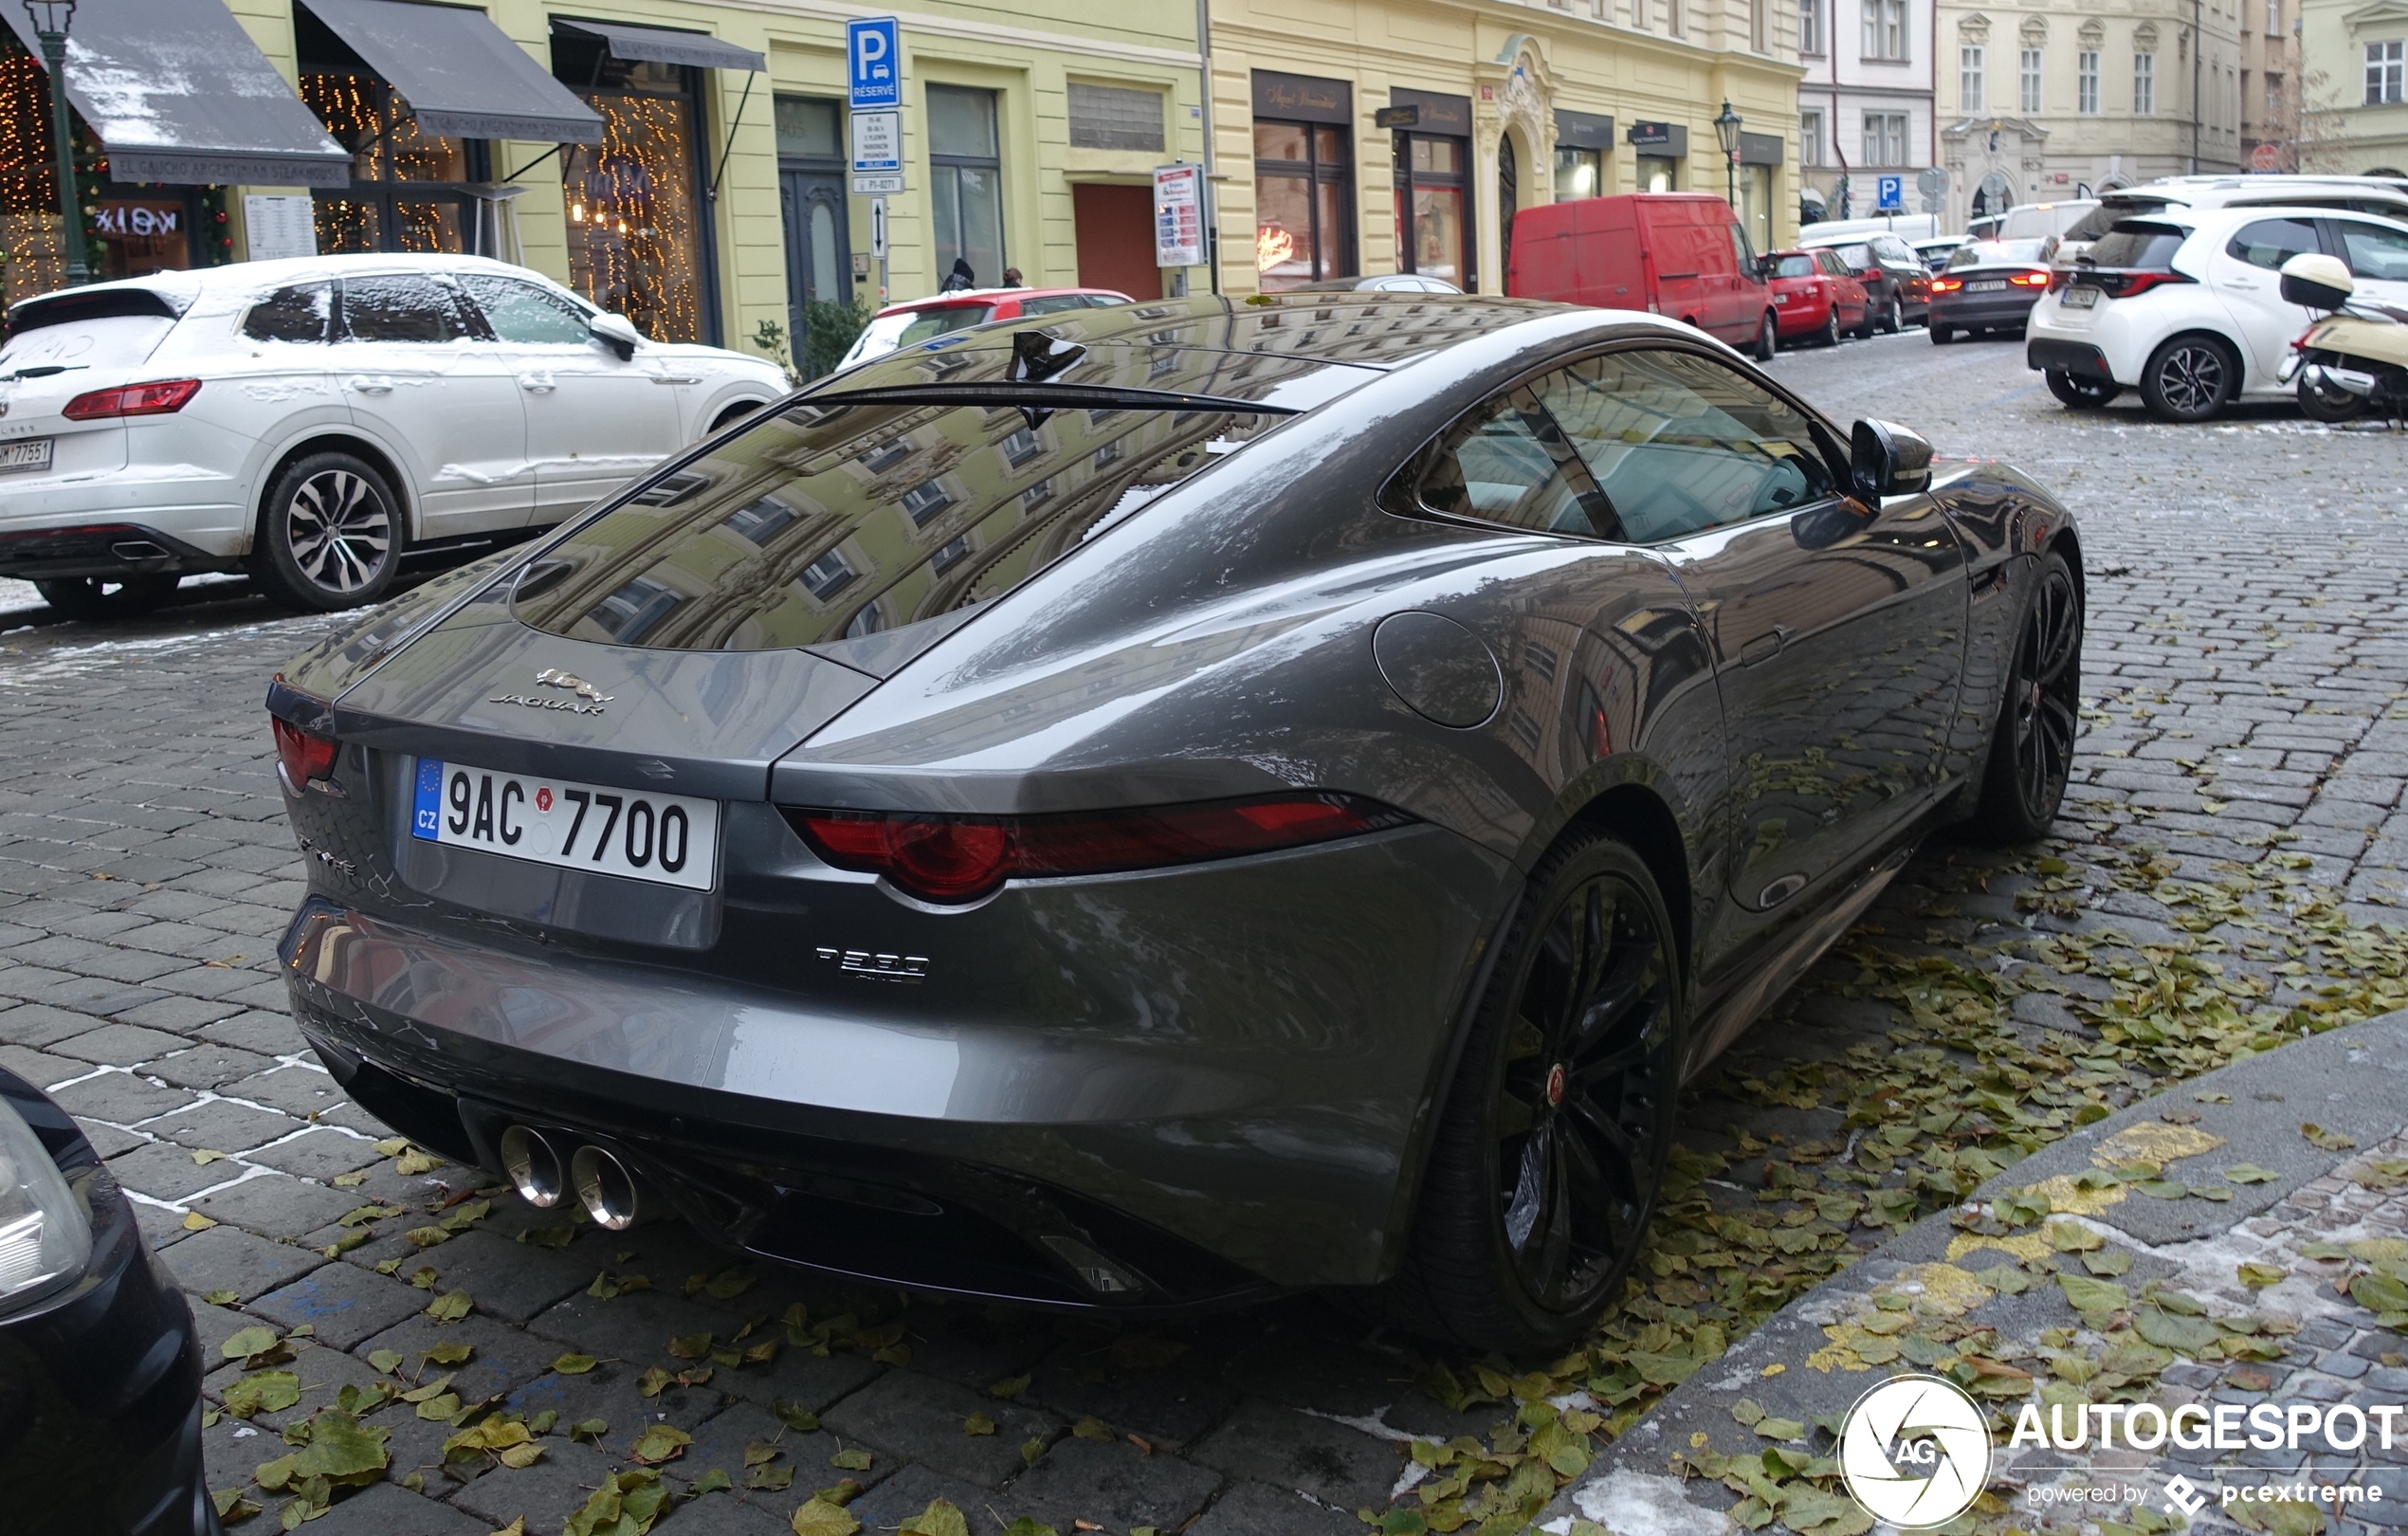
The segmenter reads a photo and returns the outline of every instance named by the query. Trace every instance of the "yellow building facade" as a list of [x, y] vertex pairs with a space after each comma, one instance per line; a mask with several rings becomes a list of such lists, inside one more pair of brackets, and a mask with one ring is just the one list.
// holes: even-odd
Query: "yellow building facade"
[[[1794, 237], [1797, 222], [1797, 7], [1767, 0], [1574, 0], [1524, 4], [1446, 0], [1210, 0], [1211, 109], [1221, 283], [1241, 294], [1349, 273], [1421, 272], [1481, 292], [1505, 292], [1511, 216], [1559, 198], [1668, 189], [1732, 194], [1757, 249], [1773, 248]], [[1742, 119], [1739, 165], [1727, 167], [1714, 124], [1725, 101]]]

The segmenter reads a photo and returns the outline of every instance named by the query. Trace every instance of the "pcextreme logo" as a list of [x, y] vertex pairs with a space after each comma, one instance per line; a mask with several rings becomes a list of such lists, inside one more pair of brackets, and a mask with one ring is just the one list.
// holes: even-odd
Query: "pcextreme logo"
[[1989, 1476], [1992, 1446], [1982, 1412], [1955, 1383], [1934, 1377], [1910, 1373], [1893, 1378], [1870, 1389], [1852, 1405], [1842, 1426], [1837, 1456], [1848, 1491], [1875, 1519], [1908, 1531], [1941, 1526], [1963, 1512], [1982, 1491]]

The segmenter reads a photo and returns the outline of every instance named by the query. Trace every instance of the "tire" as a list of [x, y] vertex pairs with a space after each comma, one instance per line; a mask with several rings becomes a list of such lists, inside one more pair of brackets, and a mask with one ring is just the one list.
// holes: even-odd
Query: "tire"
[[35, 581], [34, 586], [46, 604], [64, 618], [82, 621], [104, 621], [136, 617], [154, 612], [176, 590], [180, 578], [171, 575], [138, 575], [118, 579], [95, 577]]
[[2076, 376], [2064, 370], [2046, 370], [2043, 375], [2050, 393], [2069, 409], [2092, 410], [2103, 408], [2120, 396], [2123, 387], [2112, 382]]
[[1927, 334], [1933, 345], [1947, 345], [1954, 338], [1953, 328], [1935, 322], [1929, 322]]
[[1883, 332], [1894, 335], [1904, 331], [1903, 306], [1894, 292], [1888, 301], [1880, 327]]
[[1769, 310], [1761, 317], [1752, 355], [1758, 362], [1769, 362], [1775, 356], [1778, 339], [1777, 321], [1775, 317]]
[[2215, 417], [2238, 390], [2241, 362], [2229, 345], [2213, 337], [2193, 335], [2174, 338], [2157, 349], [2143, 369], [2140, 388], [2144, 402], [2153, 416], [2167, 423], [2197, 423]]
[[2320, 391], [2312, 388], [2304, 376], [2296, 387], [2297, 399], [2303, 413], [2311, 419], [2327, 424], [2341, 424], [2358, 419], [2367, 409], [2368, 401], [2344, 390]]
[[1527, 886], [1465, 1045], [1433, 1139], [1405, 1266], [1385, 1295], [1404, 1326], [1469, 1348], [1523, 1357], [1571, 1344], [1614, 1299], [1641, 1250], [1671, 1143], [1687, 1015], [1668, 909], [1645, 863], [1626, 845], [1597, 831], [1575, 831], [1541, 860]]
[[274, 480], [265, 500], [250, 562], [253, 577], [272, 602], [302, 612], [328, 612], [374, 603], [390, 588], [398, 570], [403, 541], [397, 501], [382, 473], [358, 458], [337, 450], [308, 454], [285, 466]]
[[1967, 828], [1976, 840], [2001, 845], [2032, 842], [2049, 832], [2067, 790], [2077, 730], [2084, 612], [2081, 590], [2064, 555], [2052, 550], [2042, 556], [2024, 612], [2015, 631], [2006, 694], [1994, 729], [1979, 806]]
[[1828, 307], [1826, 322], [1815, 335], [1818, 344], [1828, 347], [1836, 347], [1841, 343], [1842, 334], [1837, 304], [1834, 302]]

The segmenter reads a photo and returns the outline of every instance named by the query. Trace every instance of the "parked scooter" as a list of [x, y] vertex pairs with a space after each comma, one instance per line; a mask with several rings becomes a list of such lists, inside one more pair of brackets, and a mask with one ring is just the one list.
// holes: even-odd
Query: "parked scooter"
[[2305, 414], [2318, 421], [2342, 424], [2372, 411], [2408, 428], [2408, 313], [2366, 300], [2355, 300], [2355, 284], [2345, 263], [2330, 255], [2305, 252], [2285, 262], [2280, 269], [2280, 291], [2285, 301], [2327, 313], [2295, 341], [2277, 376], [2287, 382], [2295, 379], [2299, 403]]

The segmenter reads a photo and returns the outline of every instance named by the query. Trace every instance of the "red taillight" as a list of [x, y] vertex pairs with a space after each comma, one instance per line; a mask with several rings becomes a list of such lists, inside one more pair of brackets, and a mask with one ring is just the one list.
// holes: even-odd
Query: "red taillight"
[[2012, 275], [2008, 280], [2011, 284], [2029, 287], [2044, 287], [2050, 284], [2052, 278], [2051, 272], [2046, 270], [2032, 270]]
[[279, 718], [271, 721], [279, 759], [288, 785], [297, 790], [313, 780], [324, 778], [331, 773], [339, 746], [336, 741], [304, 731]]
[[195, 396], [202, 386], [200, 379], [186, 379], [122, 386], [85, 393], [71, 399], [62, 412], [70, 421], [177, 412]]
[[977, 899], [1012, 878], [1091, 874], [1194, 863], [1292, 847], [1403, 825], [1410, 818], [1387, 807], [1339, 795], [1312, 795], [1196, 806], [1021, 817], [935, 816], [911, 814], [786, 809], [786, 818], [823, 859], [839, 868], [884, 875], [903, 890], [932, 902], [959, 903]]
[[1958, 291], [1964, 286], [1963, 280], [1956, 278], [1941, 277], [1933, 280], [1931, 283], [1931, 291], [1935, 293], [1944, 293]]
[[2166, 271], [2128, 271], [2102, 273], [2097, 277], [2101, 286], [2112, 297], [2120, 299], [2133, 297], [2161, 285], [2189, 283], [2195, 280], [2180, 272]]

